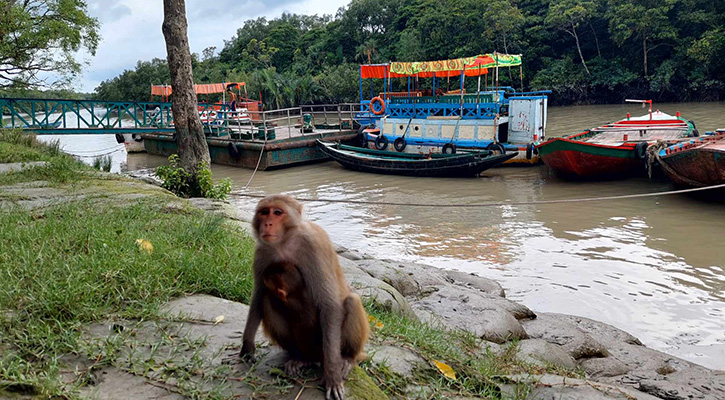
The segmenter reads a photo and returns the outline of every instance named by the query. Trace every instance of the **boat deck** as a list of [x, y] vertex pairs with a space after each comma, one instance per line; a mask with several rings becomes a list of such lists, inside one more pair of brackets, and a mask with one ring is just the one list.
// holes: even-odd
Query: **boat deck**
[[590, 135], [586, 135], [580, 138], [575, 139], [585, 142], [595, 144], [614, 145], [626, 142], [651, 141], [655, 141], [662, 140], [671, 141], [680, 139], [686, 136], [688, 131], [686, 127], [684, 128], [679, 127], [677, 128], [674, 127], [670, 128], [645, 129], [627, 128], [609, 128], [592, 130]]

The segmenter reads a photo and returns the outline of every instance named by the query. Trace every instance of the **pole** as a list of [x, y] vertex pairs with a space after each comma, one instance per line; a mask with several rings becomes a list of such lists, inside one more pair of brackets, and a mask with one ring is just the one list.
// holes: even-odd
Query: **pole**
[[520, 86], [522, 93], [523, 91], [523, 76], [522, 65], [520, 65]]

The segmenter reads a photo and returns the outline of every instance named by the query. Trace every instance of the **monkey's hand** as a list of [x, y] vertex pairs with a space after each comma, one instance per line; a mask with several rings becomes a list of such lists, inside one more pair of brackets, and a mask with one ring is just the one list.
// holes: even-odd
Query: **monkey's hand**
[[246, 343], [244, 343], [241, 350], [239, 357], [244, 361], [248, 361], [252, 363], [256, 363], [257, 359], [255, 355], [255, 346], [252, 342], [251, 346]]
[[333, 378], [326, 376], [322, 380], [322, 384], [326, 387], [326, 391], [325, 400], [345, 400], [345, 391], [344, 382], [341, 377]]

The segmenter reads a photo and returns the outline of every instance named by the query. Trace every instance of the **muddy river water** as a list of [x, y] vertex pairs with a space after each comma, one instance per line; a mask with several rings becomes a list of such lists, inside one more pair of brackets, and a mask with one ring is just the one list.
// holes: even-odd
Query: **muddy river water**
[[[455, 208], [435, 207], [441, 204], [472, 204], [513, 201], [518, 202], [610, 196], [673, 190], [671, 184], [662, 177], [651, 181], [645, 177], [603, 182], [568, 182], [551, 175], [544, 166], [524, 168], [499, 168], [487, 171], [480, 178], [464, 179], [409, 178], [360, 173], [346, 170], [331, 162], [267, 172], [258, 172], [245, 193], [261, 194], [282, 193], [308, 198], [367, 201], [374, 204], [306, 203], [307, 216], [324, 227], [336, 243], [379, 257], [413, 261], [476, 273], [497, 280], [505, 287], [508, 297], [524, 303], [535, 311], [573, 314], [606, 322], [632, 333], [646, 345], [712, 368], [725, 369], [725, 196], [715, 201], [707, 196], [676, 195], [606, 201], [537, 205]], [[572, 133], [621, 118], [629, 111], [633, 116], [644, 114], [639, 105], [551, 107], [547, 130], [548, 137]], [[678, 111], [696, 122], [700, 132], [725, 127], [725, 104], [721, 103], [655, 104], [658, 109], [673, 114]], [[115, 141], [112, 136], [62, 138], [66, 150], [73, 152], [114, 149]], [[128, 155], [121, 151], [113, 153], [115, 170], [124, 161], [130, 170], [162, 165], [164, 158], [146, 155]], [[212, 168], [216, 177], [232, 177], [237, 191], [243, 189], [252, 171], [216, 165]], [[243, 210], [250, 212], [257, 200], [236, 196], [230, 200]], [[426, 203], [429, 207], [393, 206], [386, 203]]]

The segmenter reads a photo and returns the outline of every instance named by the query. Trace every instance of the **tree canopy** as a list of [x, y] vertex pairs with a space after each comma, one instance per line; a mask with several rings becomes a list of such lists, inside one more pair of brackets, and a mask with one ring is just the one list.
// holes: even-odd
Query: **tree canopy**
[[[358, 96], [358, 64], [371, 62], [435, 60], [468, 56], [496, 51], [523, 54], [523, 85], [525, 89], [552, 89], [551, 101], [556, 104], [618, 102], [627, 97], [650, 97], [661, 101], [720, 100], [725, 96], [725, 33], [721, 21], [725, 20], [725, 2], [705, 0], [493, 0], [485, 2], [473, 0], [353, 0], [333, 16], [284, 14], [276, 19], [257, 18], [245, 21], [233, 37], [225, 41], [218, 52], [212, 47], [193, 59], [194, 78], [197, 83], [245, 80], [250, 96], [261, 98], [269, 108], [311, 103], [354, 101]], [[154, 61], [139, 63], [136, 68], [103, 83], [96, 90], [100, 98], [131, 100], [148, 100], [151, 84], [167, 83], [165, 64]], [[516, 72], [501, 74], [502, 84], [520, 87], [520, 74]], [[156, 72], [150, 76], [146, 72], [150, 67]]]
[[83, 48], [94, 55], [100, 38], [98, 32], [98, 21], [88, 15], [86, 3], [82, 0], [0, 0], [0, 87], [38, 86], [44, 83], [38, 74], [42, 72], [52, 72], [66, 82], [81, 71], [81, 65], [76, 59], [75, 53]]

